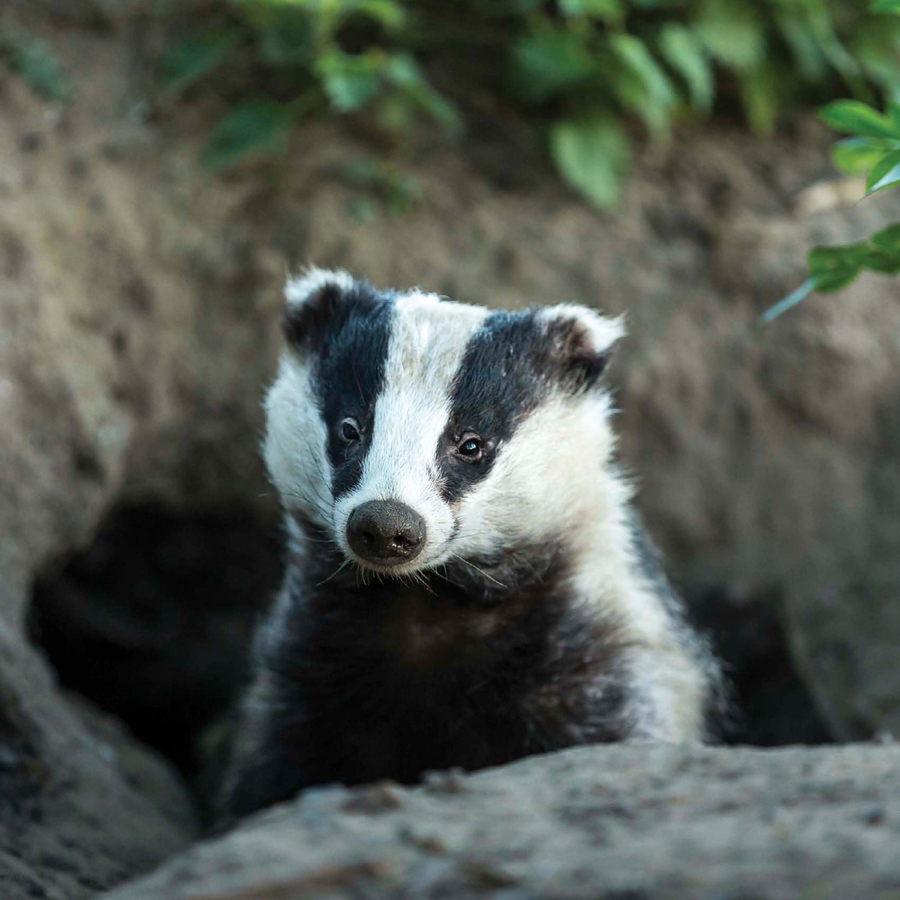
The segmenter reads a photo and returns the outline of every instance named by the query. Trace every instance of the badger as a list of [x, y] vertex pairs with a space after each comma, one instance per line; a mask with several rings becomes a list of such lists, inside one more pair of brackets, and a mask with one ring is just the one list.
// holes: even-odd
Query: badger
[[256, 635], [252, 680], [244, 698], [223, 793], [223, 813], [232, 819], [290, 797], [307, 787], [335, 782], [351, 785], [385, 779], [414, 784], [426, 771], [459, 767], [470, 771], [573, 745], [639, 739], [692, 743], [707, 738], [709, 715], [719, 694], [719, 669], [704, 640], [691, 630], [631, 507], [632, 485], [616, 469], [611, 397], [600, 381], [624, 324], [585, 306], [565, 305], [496, 312], [418, 291], [378, 290], [342, 271], [311, 270], [288, 282], [283, 327], [286, 345], [266, 403], [265, 463], [282, 502], [289, 547], [284, 586]]

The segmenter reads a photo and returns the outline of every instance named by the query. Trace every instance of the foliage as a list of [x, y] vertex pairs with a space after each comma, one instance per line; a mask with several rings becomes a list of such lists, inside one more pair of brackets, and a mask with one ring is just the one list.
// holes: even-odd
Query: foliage
[[374, 161], [370, 158], [360, 158], [349, 161], [342, 169], [341, 175], [362, 192], [355, 200], [351, 207], [351, 213], [359, 220], [368, 220], [376, 213], [378, 200], [388, 214], [404, 214], [410, 212], [421, 198], [421, 185], [415, 177], [396, 170], [387, 163]]
[[[584, 153], [566, 156], [553, 152], [558, 167], [567, 181], [602, 206], [614, 202], [622, 169], [620, 147], [627, 146], [626, 125], [632, 116], [641, 121], [652, 138], [666, 139], [673, 123], [687, 114], [706, 115], [732, 84], [748, 119], [757, 130], [770, 131], [785, 105], [816, 91], [849, 91], [869, 100], [872, 87], [890, 96], [900, 96], [900, 22], [855, 5], [822, 0], [581, 0], [560, 1], [555, 12], [538, 3], [527, 19], [526, 33], [513, 44], [513, 76], [523, 99], [534, 102], [557, 100], [570, 142], [575, 143], [574, 131], [582, 129]], [[606, 123], [603, 144], [594, 139], [598, 117]], [[559, 126], [551, 124], [551, 141]]]
[[[464, 0], [450, 5], [431, 0], [220, 0], [222, 16], [171, 45], [160, 69], [168, 90], [180, 92], [249, 53], [257, 67], [290, 87], [291, 95], [247, 97], [215, 131], [205, 157], [217, 169], [235, 163], [251, 152], [279, 147], [291, 125], [311, 114], [364, 115], [392, 133], [403, 133], [418, 115], [426, 114], [454, 135], [462, 131], [463, 111], [474, 92], [527, 111], [547, 128], [549, 152], [563, 178], [598, 206], [613, 205], [628, 159], [634, 122], [655, 141], [666, 141], [673, 123], [688, 115], [706, 116], [736, 100], [755, 129], [770, 130], [787, 104], [849, 93], [868, 103], [880, 96], [900, 100], [900, 25], [892, 0], [877, 0], [873, 8], [845, 0]], [[445, 78], [445, 90], [437, 90], [429, 76], [438, 70]]]
[[[848, 175], [866, 174], [865, 196], [900, 185], [900, 102], [888, 101], [886, 114], [858, 101], [837, 100], [820, 109], [820, 118], [835, 131], [849, 135], [834, 146], [832, 153], [834, 164]], [[814, 291], [826, 293], [838, 291], [848, 286], [863, 270], [892, 275], [900, 274], [900, 223], [895, 223], [873, 234], [865, 241], [847, 245], [812, 248], [807, 257], [809, 277], [802, 285], [764, 314], [763, 321], [769, 322], [800, 302]], [[895, 0], [875, 0], [874, 8], [900, 14], [900, 3]]]
[[[204, 160], [213, 169], [223, 169], [260, 150], [273, 150], [281, 146], [288, 131], [307, 114], [328, 110], [339, 115], [373, 109], [379, 125], [395, 132], [407, 129], [420, 112], [430, 116], [451, 133], [460, 131], [460, 117], [454, 106], [430, 85], [414, 55], [391, 40], [405, 31], [408, 18], [407, 10], [396, 0], [226, 0], [230, 17], [224, 22], [193, 31], [170, 46], [160, 66], [164, 88], [175, 94], [222, 68], [238, 52], [250, 46], [261, 67], [286, 77], [296, 94], [288, 102], [267, 97], [250, 98], [238, 104], [215, 129], [204, 152]], [[341, 42], [354, 29], [374, 36], [371, 42], [350, 53]]]
[[237, 106], [218, 124], [207, 142], [203, 155], [203, 162], [214, 171], [220, 170], [258, 150], [269, 150], [282, 145], [287, 133], [295, 124], [297, 117], [296, 106], [272, 100], [251, 100]]
[[34, 92], [48, 101], [63, 102], [69, 97], [69, 85], [61, 65], [49, 46], [45, 41], [22, 30], [8, 27], [0, 30], [0, 57], [5, 57], [11, 69], [26, 80]]

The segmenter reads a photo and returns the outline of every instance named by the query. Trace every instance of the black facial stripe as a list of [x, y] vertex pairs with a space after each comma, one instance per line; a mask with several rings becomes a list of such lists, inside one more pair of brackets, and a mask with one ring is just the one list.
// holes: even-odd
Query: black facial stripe
[[[555, 388], [573, 396], [584, 393], [597, 383], [609, 357], [608, 349], [598, 353], [594, 348], [589, 332], [576, 316], [561, 316], [547, 319], [537, 310], [491, 313], [469, 341], [453, 385], [447, 434], [441, 437], [437, 453], [443, 479], [443, 496], [449, 502], [455, 501], [490, 473], [496, 455], [531, 411]], [[479, 435], [487, 449], [484, 458], [477, 462], [462, 462], [452, 454], [453, 438], [463, 438], [468, 433]]]
[[[322, 415], [328, 431], [328, 455], [334, 471], [333, 494], [337, 497], [354, 489], [359, 482], [365, 457], [371, 444], [375, 402], [382, 389], [388, 352], [393, 308], [393, 294], [386, 292], [376, 292], [368, 283], [358, 282], [334, 303], [317, 341], [318, 358], [313, 377]], [[358, 423], [362, 438], [360, 443], [352, 447], [340, 438], [339, 425], [346, 417], [352, 417]]]
[[487, 317], [480, 328], [470, 339], [453, 384], [448, 431], [450, 437], [473, 433], [480, 435], [490, 450], [480, 462], [469, 463], [453, 458], [443, 437], [438, 450], [438, 458], [443, 479], [443, 496], [449, 502], [455, 501], [487, 476], [492, 468], [497, 449], [510, 439], [518, 425], [546, 394], [553, 362], [546, 331], [534, 312], [495, 312]]

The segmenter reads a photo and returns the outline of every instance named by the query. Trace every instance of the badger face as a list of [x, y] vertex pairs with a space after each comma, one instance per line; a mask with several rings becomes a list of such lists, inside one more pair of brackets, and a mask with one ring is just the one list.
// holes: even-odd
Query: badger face
[[621, 324], [583, 307], [567, 306], [503, 313], [444, 300], [432, 294], [380, 292], [342, 272], [311, 271], [288, 284], [284, 328], [287, 344], [277, 377], [267, 397], [266, 464], [288, 513], [297, 525], [308, 525], [335, 542], [346, 559], [367, 570], [399, 576], [439, 567], [455, 559], [486, 565], [495, 556], [565, 531], [604, 501], [596, 490], [612, 448], [607, 395], [596, 385], [614, 343], [622, 334]]

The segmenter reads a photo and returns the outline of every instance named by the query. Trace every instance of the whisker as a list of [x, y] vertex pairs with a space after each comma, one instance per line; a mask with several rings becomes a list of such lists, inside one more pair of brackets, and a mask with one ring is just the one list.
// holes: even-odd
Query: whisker
[[319, 499], [292, 489], [288, 489], [284, 492], [286, 496], [294, 498], [311, 507], [325, 520], [331, 520], [331, 509], [327, 506]]
[[486, 578], [502, 588], [508, 589], [508, 586], [502, 583], [474, 564], [457, 554], [453, 554], [454, 558], [474, 569]]
[[445, 571], [441, 572], [436, 568], [432, 570], [435, 575], [454, 587], [463, 589], [466, 587], [454, 581], [447, 575], [447, 563], [441, 565], [441, 568]]
[[423, 573], [419, 572], [413, 572], [411, 575], [414, 581], [422, 586], [425, 590], [434, 595], [436, 595], [436, 591], [431, 587]]
[[330, 500], [324, 495], [317, 492], [313, 494], [306, 494], [293, 490], [286, 491], [288, 495], [310, 503], [321, 511], [323, 509], [330, 510], [332, 504]]
[[317, 584], [318, 587], [324, 584], [329, 581], [337, 575], [349, 564], [349, 560], [344, 560], [338, 568], [329, 576], [322, 581]]

